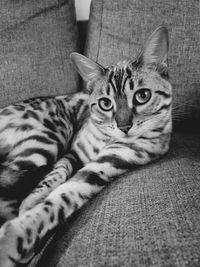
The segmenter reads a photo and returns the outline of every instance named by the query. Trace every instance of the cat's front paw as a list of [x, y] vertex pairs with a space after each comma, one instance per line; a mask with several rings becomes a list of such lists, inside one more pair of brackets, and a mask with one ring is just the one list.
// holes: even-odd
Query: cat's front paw
[[8, 223], [1, 227], [0, 232], [0, 267], [11, 267], [15, 266], [14, 262], [10, 259], [9, 254], [9, 248], [8, 246], [9, 240], [6, 240], [7, 233], [9, 230], [9, 225]]
[[15, 266], [17, 262], [16, 259], [18, 259], [18, 255], [17, 250], [15, 247], [13, 250], [13, 246], [16, 242], [16, 248], [17, 246], [16, 240], [15, 236], [16, 232], [14, 227], [13, 227], [12, 223], [8, 222], [3, 225], [0, 230], [0, 267], [11, 267]]
[[0, 267], [12, 267], [16, 266], [20, 263], [26, 263], [33, 255], [29, 252], [27, 255], [27, 251], [24, 245], [24, 233], [22, 229], [15, 223], [15, 219], [13, 220], [8, 222], [3, 225], [0, 229]]

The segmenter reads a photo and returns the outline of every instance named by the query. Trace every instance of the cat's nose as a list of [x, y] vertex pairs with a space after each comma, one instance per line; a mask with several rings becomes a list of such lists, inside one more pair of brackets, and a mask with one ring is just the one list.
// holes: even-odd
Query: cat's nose
[[132, 126], [132, 125], [129, 124], [129, 125], [118, 126], [118, 128], [126, 134], [128, 133]]

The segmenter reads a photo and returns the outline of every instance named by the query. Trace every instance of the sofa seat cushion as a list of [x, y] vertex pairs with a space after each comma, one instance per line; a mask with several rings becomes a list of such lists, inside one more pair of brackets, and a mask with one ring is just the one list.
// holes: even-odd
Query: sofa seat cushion
[[74, 2], [73, 0], [48, 0], [26, 1], [13, 1], [1, 0], [0, 7], [0, 107], [31, 97], [64, 94], [76, 91], [77, 88], [78, 76], [69, 58], [70, 52], [78, 50], [78, 38]]
[[141, 167], [134, 171], [118, 179], [111, 184], [73, 216], [58, 232], [50, 244], [45, 251], [42, 258], [38, 262], [37, 267], [50, 266], [48, 267], [82, 266], [156, 266], [198, 266], [200, 263], [200, 192], [200, 133], [184, 133], [176, 132], [173, 136], [169, 153], [162, 159], [151, 164]]

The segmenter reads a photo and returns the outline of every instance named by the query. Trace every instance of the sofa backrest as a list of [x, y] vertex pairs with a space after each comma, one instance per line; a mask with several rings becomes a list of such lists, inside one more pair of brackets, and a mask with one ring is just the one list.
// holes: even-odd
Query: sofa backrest
[[200, 120], [200, 30], [199, 1], [193, 0], [188, 1], [184, 0], [180, 0], [176, 1], [172, 0], [158, 0], [154, 1], [144, 0], [145, 1], [137, 0], [92, 0], [90, 18], [88, 29], [87, 41], [85, 49], [85, 54], [94, 60], [105, 66], [115, 63], [124, 58], [134, 58], [148, 37], [154, 29], [161, 25], [165, 25], [169, 30], [170, 39], [169, 66], [171, 80], [174, 90], [174, 119], [180, 119], [181, 122], [195, 122]]
[[72, 51], [78, 51], [78, 38], [75, 11], [74, 0], [64, 0], [60, 1], [54, 0], [20, 1], [15, 1], [1, 0], [0, 7], [0, 107], [25, 99], [32, 97], [51, 95], [64, 94], [77, 91], [78, 75], [72, 65], [69, 55]]

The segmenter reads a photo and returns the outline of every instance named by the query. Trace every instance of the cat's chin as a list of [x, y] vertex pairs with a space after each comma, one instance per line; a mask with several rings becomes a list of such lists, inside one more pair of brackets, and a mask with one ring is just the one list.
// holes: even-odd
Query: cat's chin
[[127, 133], [127, 134], [120, 130], [116, 131], [115, 131], [112, 133], [113, 137], [118, 138], [116, 139], [129, 140], [134, 138], [134, 135], [131, 133]]

